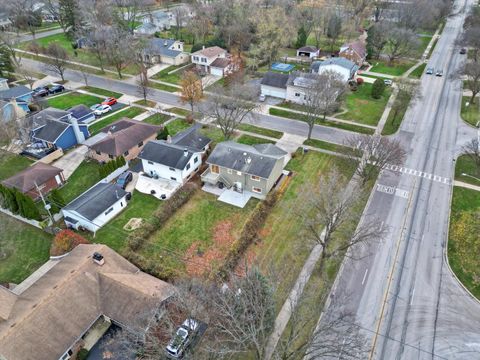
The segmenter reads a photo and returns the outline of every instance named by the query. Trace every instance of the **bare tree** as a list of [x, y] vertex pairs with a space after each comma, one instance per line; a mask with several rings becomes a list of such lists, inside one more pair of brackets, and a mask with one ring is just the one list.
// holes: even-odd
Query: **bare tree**
[[118, 25], [128, 32], [133, 33], [137, 19], [137, 18], [141, 11], [145, 9], [149, 5], [155, 2], [148, 0], [113, 0], [115, 8], [116, 18]]
[[314, 126], [321, 114], [325, 121], [327, 114], [336, 109], [342, 96], [346, 90], [346, 85], [342, 77], [338, 72], [332, 71], [325, 71], [324, 73], [318, 74], [303, 75], [306, 83], [305, 86], [306, 87], [304, 105], [305, 110], [304, 119], [309, 126], [308, 139], [310, 139]]
[[[348, 154], [349, 159], [352, 164], [356, 168], [355, 173], [361, 180], [363, 184], [376, 176], [377, 172], [387, 168], [388, 165], [394, 165], [401, 166], [405, 159], [406, 153], [401, 144], [398, 140], [384, 137], [377, 135], [362, 135], [358, 134], [350, 137], [345, 141], [345, 145], [351, 149]], [[363, 154], [359, 163], [359, 151]]]
[[63, 82], [65, 81], [64, 74], [67, 68], [68, 60], [68, 54], [66, 50], [61, 46], [56, 43], [52, 43], [46, 48], [45, 53], [48, 57], [46, 60], [46, 67], [60, 76]]
[[367, 43], [367, 48], [371, 57], [378, 59], [386, 45], [388, 40], [388, 29], [390, 25], [384, 22], [377, 22], [369, 28], [368, 32]]
[[416, 83], [407, 79], [398, 78], [396, 84], [397, 90], [394, 102], [393, 102], [390, 114], [391, 122], [393, 124], [399, 120], [401, 120], [400, 116], [404, 114], [409, 105], [413, 104], [421, 98], [421, 94], [418, 87]]
[[330, 41], [330, 50], [333, 51], [336, 42], [341, 35], [342, 33], [342, 18], [338, 15], [339, 14], [333, 13], [328, 22], [326, 35]]
[[480, 21], [478, 25], [470, 27], [464, 30], [459, 41], [460, 45], [468, 47], [474, 62], [479, 62], [480, 58], [479, 53], [480, 55]]
[[471, 91], [470, 102], [471, 104], [475, 104], [475, 99], [476, 95], [480, 93], [480, 62], [470, 61], [465, 64], [463, 75], [467, 78], [464, 82], [464, 87]]
[[257, 109], [258, 88], [250, 85], [236, 85], [228, 87], [223, 87], [216, 85], [207, 100], [203, 105], [200, 110], [204, 116], [208, 117], [213, 119], [215, 123], [219, 126], [226, 140], [230, 139], [233, 133], [241, 123]]
[[388, 57], [390, 64], [399, 58], [404, 57], [410, 55], [418, 48], [419, 44], [418, 38], [413, 30], [404, 28], [396, 28], [394, 27], [389, 29], [388, 34], [387, 42], [384, 51]]
[[463, 148], [463, 153], [467, 155], [469, 157], [475, 162], [477, 169], [478, 172], [480, 172], [480, 141], [477, 137], [477, 139], [473, 139], [466, 144]]
[[151, 89], [149, 86], [150, 84], [147, 71], [147, 67], [145, 65], [143, 61], [142, 60], [139, 64], [140, 70], [139, 78], [137, 82], [139, 95], [140, 94], [144, 100], [144, 104], [147, 105], [147, 96], [151, 93]]
[[13, 19], [14, 26], [21, 30], [27, 31], [31, 34], [34, 39], [38, 28], [42, 23], [42, 19], [40, 11], [36, 9], [36, 2], [32, 0], [17, 0], [8, 3], [7, 10], [9, 10], [10, 17]]
[[119, 28], [113, 28], [110, 33], [110, 37], [106, 43], [105, 53], [107, 62], [115, 68], [120, 79], [122, 79], [122, 71], [135, 60], [138, 55], [137, 42], [135, 38], [127, 32]]
[[173, 16], [175, 21], [175, 35], [177, 40], [179, 37], [180, 32], [180, 28], [183, 26], [186, 21], [187, 17], [187, 10], [182, 6], [176, 6], [172, 11]]

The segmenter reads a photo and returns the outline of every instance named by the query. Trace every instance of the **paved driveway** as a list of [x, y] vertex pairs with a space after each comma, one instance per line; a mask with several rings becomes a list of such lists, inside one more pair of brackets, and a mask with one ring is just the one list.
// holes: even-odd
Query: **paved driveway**
[[68, 179], [71, 175], [78, 167], [85, 158], [86, 154], [88, 150], [88, 147], [84, 145], [80, 145], [80, 146], [70, 151], [65, 155], [61, 158], [53, 163], [52, 165], [64, 170], [63, 171], [65, 179]]

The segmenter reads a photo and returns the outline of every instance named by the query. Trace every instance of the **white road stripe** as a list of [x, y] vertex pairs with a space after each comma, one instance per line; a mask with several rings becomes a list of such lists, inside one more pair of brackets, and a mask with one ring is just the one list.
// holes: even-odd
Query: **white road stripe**
[[366, 279], [368, 272], [369, 269], [367, 268], [364, 274], [364, 276], [361, 284], [363, 285]]

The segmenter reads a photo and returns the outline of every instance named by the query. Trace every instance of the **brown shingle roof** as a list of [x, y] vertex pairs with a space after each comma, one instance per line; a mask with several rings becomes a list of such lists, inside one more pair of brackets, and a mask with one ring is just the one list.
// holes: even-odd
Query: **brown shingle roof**
[[208, 58], [217, 57], [222, 54], [227, 52], [226, 51], [226, 50], [221, 48], [217, 46], [212, 46], [214, 47], [209, 47], [198, 51], [193, 53], [192, 55], [202, 55], [208, 57]]
[[[82, 245], [78, 246], [68, 255], [60, 260], [47, 272], [19, 294], [14, 294], [8, 290], [2, 289], [0, 293], [0, 357], [4, 357], [8, 360], [46, 360], [57, 359], [75, 343], [99, 316], [105, 315], [127, 327], [133, 325], [137, 315], [152, 308], [172, 295], [173, 290], [172, 286], [143, 272], [105, 245]], [[93, 252], [99, 252], [104, 256], [105, 264], [101, 267], [92, 262]], [[12, 295], [15, 300], [12, 305]]]
[[51, 165], [39, 162], [25, 169], [13, 176], [9, 178], [2, 181], [2, 184], [6, 186], [11, 188], [15, 188], [24, 193], [35, 188], [35, 183], [39, 186], [62, 172], [64, 170]]
[[362, 58], [364, 58], [366, 55], [366, 45], [361, 41], [359, 40], [357, 41], [343, 45], [342, 47], [345, 47], [351, 49], [355, 52]]
[[226, 58], [218, 58], [212, 62], [210, 66], [212, 67], [221, 68], [223, 69], [227, 67], [230, 63], [230, 59]]
[[137, 145], [142, 141], [144, 141], [161, 130], [161, 126], [157, 126], [126, 118], [123, 118], [101, 131], [109, 133], [106, 137], [91, 146], [92, 150], [114, 156], [119, 156]]

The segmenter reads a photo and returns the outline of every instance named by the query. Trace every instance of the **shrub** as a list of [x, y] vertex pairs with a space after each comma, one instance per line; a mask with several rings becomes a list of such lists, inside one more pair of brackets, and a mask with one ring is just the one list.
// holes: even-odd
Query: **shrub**
[[165, 126], [164, 126], [161, 132], [158, 134], [157, 139], [162, 140], [166, 140], [168, 138], [169, 132], [167, 127]]
[[59, 256], [71, 251], [79, 244], [89, 244], [89, 241], [80, 235], [71, 230], [62, 230], [53, 239], [50, 251], [50, 256]]
[[89, 352], [87, 349], [83, 348], [81, 349], [80, 349], [76, 356], [76, 359], [79, 360], [86, 360], [88, 358]]
[[358, 79], [357, 77], [356, 83], [357, 81], [357, 85], [359, 85], [359, 86], [363, 84], [364, 83], [364, 79], [360, 77]]
[[381, 79], [376, 79], [372, 86], [371, 95], [374, 99], [380, 99], [383, 94], [385, 89], [385, 85], [383, 80]]

